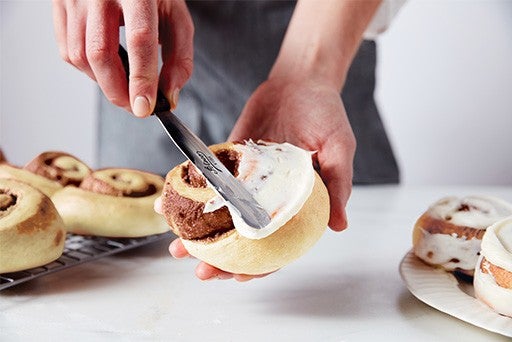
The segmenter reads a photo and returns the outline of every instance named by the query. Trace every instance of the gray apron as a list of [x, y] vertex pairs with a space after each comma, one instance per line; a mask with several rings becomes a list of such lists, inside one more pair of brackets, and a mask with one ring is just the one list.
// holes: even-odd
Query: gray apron
[[[188, 4], [195, 26], [194, 49], [194, 71], [190, 80], [182, 90], [176, 114], [208, 144], [218, 143], [226, 140], [237, 118], [249, 96], [267, 77], [277, 55], [294, 7], [295, 2], [280, 1], [191, 1]], [[374, 100], [376, 53], [376, 46], [374, 41], [363, 41], [349, 71], [345, 85], [341, 95], [357, 141], [357, 148], [354, 163], [354, 184], [396, 183], [399, 179], [398, 168]], [[165, 134], [155, 118], [139, 119], [112, 105], [102, 95], [100, 102], [98, 156], [98, 167], [129, 167], [147, 170], [164, 175], [184, 158]]]

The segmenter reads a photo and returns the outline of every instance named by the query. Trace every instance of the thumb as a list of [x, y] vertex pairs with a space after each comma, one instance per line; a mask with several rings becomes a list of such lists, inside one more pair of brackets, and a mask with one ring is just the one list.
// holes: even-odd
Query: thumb
[[341, 231], [347, 228], [347, 217], [345, 208], [351, 193], [352, 181], [353, 149], [345, 147], [345, 144], [330, 144], [330, 146], [326, 146], [318, 152], [318, 160], [320, 167], [320, 175], [326, 185], [329, 194], [330, 204], [330, 212], [329, 227], [335, 231]]

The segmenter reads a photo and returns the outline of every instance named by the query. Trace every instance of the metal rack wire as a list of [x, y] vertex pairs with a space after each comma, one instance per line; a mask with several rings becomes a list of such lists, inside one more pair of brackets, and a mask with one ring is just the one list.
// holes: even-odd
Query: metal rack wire
[[66, 239], [64, 250], [62, 256], [58, 259], [46, 265], [18, 272], [0, 274], [0, 291], [10, 287], [36, 278], [87, 262], [111, 255], [150, 243], [171, 237], [171, 233], [166, 233], [137, 238], [109, 238], [77, 235], [68, 233]]

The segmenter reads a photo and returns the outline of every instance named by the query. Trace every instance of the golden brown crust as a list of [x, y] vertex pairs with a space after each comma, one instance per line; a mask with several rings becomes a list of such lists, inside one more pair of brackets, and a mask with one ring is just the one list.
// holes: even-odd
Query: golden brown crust
[[258, 240], [249, 239], [242, 236], [234, 229], [223, 234], [214, 239], [190, 240], [182, 239], [183, 244], [190, 254], [203, 261], [225, 271], [240, 274], [258, 275], [273, 272], [292, 262], [307, 252], [320, 238], [326, 230], [329, 217], [329, 198], [326, 188], [319, 176], [315, 173], [315, 183], [312, 193], [300, 211], [278, 230], [265, 238]]
[[70, 185], [79, 186], [83, 179], [93, 171], [82, 161], [70, 154], [58, 151], [49, 151], [41, 153], [37, 156], [23, 168], [33, 173], [44, 177], [59, 183], [63, 186]]
[[4, 164], [0, 164], [0, 178], [10, 179], [14, 179], [25, 183], [41, 191], [47, 196], [51, 197], [55, 192], [62, 188], [61, 184], [57, 182], [36, 174], [28, 170], [11, 165], [7, 163], [2, 163]]
[[0, 179], [0, 273], [17, 271], [43, 265], [57, 259], [62, 253], [64, 247], [65, 235], [64, 223], [49, 198], [36, 189], [24, 183], [10, 179]]
[[[317, 241], [326, 229], [329, 215], [329, 201], [326, 189], [319, 176], [315, 174], [315, 183], [313, 191], [301, 210], [295, 216], [276, 232], [265, 238], [258, 240], [249, 239], [239, 235], [234, 227], [228, 210], [224, 207], [210, 213], [203, 213], [205, 203], [216, 195], [214, 191], [206, 186], [205, 181], [197, 177], [197, 171], [186, 162], [176, 167], [168, 173], [162, 197], [163, 213], [172, 229], [181, 239], [190, 254], [208, 263], [225, 271], [244, 274], [261, 274], [275, 271], [302, 255]], [[237, 173], [239, 156], [233, 147], [233, 142], [210, 146], [212, 150], [233, 174]]]
[[[68, 186], [57, 192], [51, 197], [63, 219], [69, 231], [77, 234], [116, 237], [138, 237], [161, 233], [169, 230], [164, 218], [153, 210], [154, 201], [160, 196], [164, 182], [163, 178], [155, 174], [138, 170], [119, 168], [110, 168], [94, 171], [84, 180], [79, 188]], [[100, 193], [90, 190], [100, 188]], [[113, 191], [112, 195], [104, 193]], [[125, 196], [118, 196], [124, 193], [128, 194]], [[94, 185], [97, 181], [101, 185]]]
[[499, 286], [508, 289], [512, 289], [512, 272], [500, 267], [495, 265], [490, 262], [483, 256], [480, 266], [480, 270], [485, 274], [491, 274]]
[[0, 164], [3, 163], [7, 162], [7, 160], [2, 150], [0, 148]]

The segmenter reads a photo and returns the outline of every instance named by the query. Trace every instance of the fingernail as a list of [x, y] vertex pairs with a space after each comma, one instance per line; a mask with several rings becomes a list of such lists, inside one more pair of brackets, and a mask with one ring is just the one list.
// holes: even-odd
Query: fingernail
[[149, 114], [149, 102], [146, 96], [137, 96], [134, 101], [133, 106], [133, 113], [138, 117], [143, 117]]
[[179, 89], [175, 89], [172, 93], [171, 98], [170, 96], [171, 100], [170, 107], [171, 105], [171, 110], [175, 110], [178, 104], [179, 94]]

